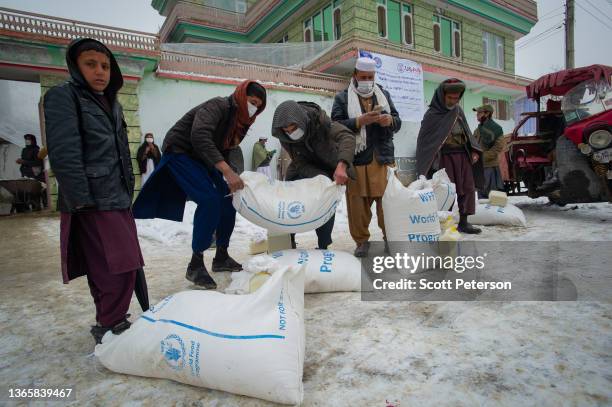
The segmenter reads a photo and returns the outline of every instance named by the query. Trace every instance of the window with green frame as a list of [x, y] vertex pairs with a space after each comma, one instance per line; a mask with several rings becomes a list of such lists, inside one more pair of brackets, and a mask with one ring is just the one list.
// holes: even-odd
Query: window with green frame
[[377, 0], [377, 4], [378, 26], [379, 36], [387, 39], [391, 42], [398, 44], [413, 45], [413, 30], [412, 17], [413, 5], [404, 2], [393, 0]]
[[304, 21], [304, 42], [317, 41], [328, 41], [339, 40], [341, 36], [341, 0], [334, 0], [315, 13]]
[[461, 57], [461, 27], [459, 23], [450, 19], [434, 14], [433, 17], [434, 50], [439, 53], [445, 56], [459, 58]]
[[483, 31], [483, 62], [485, 66], [500, 70], [504, 70], [504, 38], [489, 32]]

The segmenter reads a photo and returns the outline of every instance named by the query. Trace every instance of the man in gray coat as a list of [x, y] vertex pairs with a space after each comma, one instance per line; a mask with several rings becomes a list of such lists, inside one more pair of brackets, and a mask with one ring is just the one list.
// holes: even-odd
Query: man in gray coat
[[[287, 171], [286, 180], [290, 181], [323, 175], [342, 185], [346, 184], [350, 176], [354, 179], [354, 172], [353, 161], [355, 145], [355, 135], [343, 125], [331, 121], [325, 112], [316, 103], [306, 102], [285, 101], [279, 105], [275, 112], [272, 127], [272, 135], [280, 140], [282, 146], [289, 154], [292, 160]], [[330, 220], [316, 230], [319, 249], [326, 249], [332, 242], [331, 234], [334, 222], [334, 216]], [[295, 238], [292, 234], [292, 244], [295, 249]]]

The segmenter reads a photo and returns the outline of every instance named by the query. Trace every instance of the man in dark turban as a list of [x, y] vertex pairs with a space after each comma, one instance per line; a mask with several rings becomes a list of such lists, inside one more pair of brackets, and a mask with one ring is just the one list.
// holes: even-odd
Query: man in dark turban
[[417, 141], [416, 157], [417, 161], [417, 174], [430, 177], [432, 173], [440, 169], [444, 168], [452, 182], [456, 185], [457, 196], [460, 218], [458, 229], [461, 233], [474, 234], [482, 232], [467, 222], [468, 215], [475, 214], [475, 192], [477, 187], [481, 189], [483, 180], [482, 153], [480, 145], [470, 130], [463, 111], [459, 104], [465, 90], [465, 84], [457, 79], [447, 79], [438, 86], [429, 107], [422, 121]]

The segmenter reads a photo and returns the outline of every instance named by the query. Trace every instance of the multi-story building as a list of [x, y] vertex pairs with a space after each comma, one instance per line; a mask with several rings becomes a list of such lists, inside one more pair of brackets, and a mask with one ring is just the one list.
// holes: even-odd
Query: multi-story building
[[198, 42], [259, 43], [329, 41], [338, 41], [305, 69], [339, 75], [350, 75], [359, 49], [411, 60], [421, 64], [424, 72], [424, 90], [427, 103], [439, 81], [449, 77], [457, 77], [465, 81], [468, 88], [463, 101], [465, 110], [486, 102], [496, 106], [496, 117], [508, 131], [512, 125], [511, 104], [512, 98], [524, 94], [524, 87], [528, 81], [514, 75], [514, 42], [527, 34], [537, 21], [537, 8], [534, 0], [415, 0], [408, 1], [388, 0], [188, 0], [153, 0], [151, 5], [167, 18], [160, 32], [160, 42], [194, 43]]
[[[458, 77], [467, 83], [463, 106], [473, 127], [476, 121], [470, 109], [485, 102], [497, 105], [496, 117], [507, 132], [514, 126], [509, 106], [514, 97], [522, 95], [528, 80], [514, 76], [514, 41], [527, 33], [536, 22], [536, 3], [532, 0], [324, 0], [152, 0], [152, 6], [167, 18], [158, 35], [133, 31], [0, 8], [0, 79], [39, 83], [41, 95], [52, 86], [65, 80], [67, 73], [64, 58], [66, 44], [76, 36], [90, 36], [106, 43], [117, 57], [126, 81], [120, 96], [128, 126], [130, 146], [134, 158], [144, 132], [154, 132], [159, 143], [167, 130], [189, 109], [211, 97], [230, 94], [237, 83], [246, 78], [261, 80], [268, 87], [269, 107], [258, 119], [242, 144], [246, 167], [250, 168], [251, 147], [260, 135], [269, 135], [274, 106], [288, 99], [311, 100], [330, 110], [335, 92], [345, 87], [359, 49], [411, 60], [421, 64], [424, 75], [424, 93], [427, 104], [438, 82], [447, 77]], [[260, 62], [251, 64], [229, 59], [198, 55], [194, 47], [176, 50], [163, 44], [208, 42], [221, 43], [302, 43], [311, 41], [334, 41], [329, 46], [301, 66], [309, 72]], [[413, 157], [419, 123], [405, 121], [395, 140], [397, 157]], [[49, 171], [50, 202], [54, 205], [57, 189], [53, 174]], [[13, 136], [22, 140], [23, 126], [16, 126]], [[270, 139], [271, 148], [279, 148], [276, 140]], [[41, 123], [41, 139], [44, 145], [44, 123]], [[0, 138], [7, 139], [5, 125]], [[39, 121], [33, 113], [30, 121]], [[141, 188], [138, 176], [136, 189]], [[4, 105], [17, 103], [13, 99]]]

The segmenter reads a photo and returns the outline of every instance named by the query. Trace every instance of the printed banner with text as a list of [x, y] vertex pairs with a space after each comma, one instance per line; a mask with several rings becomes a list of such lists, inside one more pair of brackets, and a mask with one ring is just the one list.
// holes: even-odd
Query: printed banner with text
[[425, 106], [423, 82], [423, 73], [422, 66], [418, 63], [406, 59], [402, 59], [361, 50], [359, 52], [360, 57], [369, 57], [375, 60], [377, 68], [376, 75], [376, 82], [389, 92], [392, 100], [402, 120], [414, 122], [420, 122], [424, 114]]

